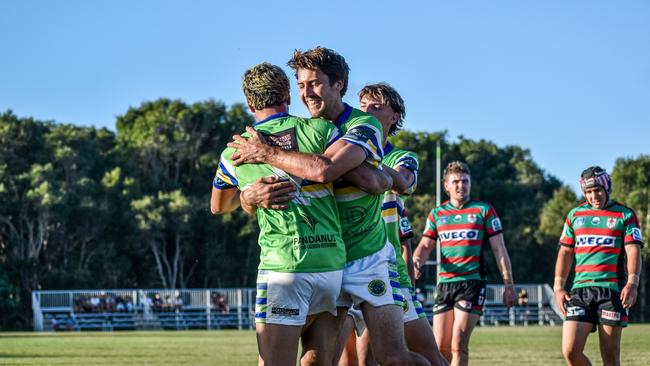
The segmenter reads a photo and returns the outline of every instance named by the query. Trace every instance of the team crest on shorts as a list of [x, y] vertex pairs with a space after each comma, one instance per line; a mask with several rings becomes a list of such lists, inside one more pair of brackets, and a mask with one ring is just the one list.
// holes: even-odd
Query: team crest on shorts
[[404, 299], [403, 304], [403, 312], [406, 314], [408, 312], [409, 308], [409, 301], [406, 299]]
[[369, 293], [375, 296], [381, 296], [385, 294], [386, 292], [386, 285], [384, 281], [377, 279], [369, 282], [368, 287], [368, 289]]

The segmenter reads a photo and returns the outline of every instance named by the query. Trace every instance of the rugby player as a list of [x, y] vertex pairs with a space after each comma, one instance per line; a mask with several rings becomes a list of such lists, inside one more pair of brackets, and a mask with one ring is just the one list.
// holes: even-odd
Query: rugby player
[[[412, 268], [410, 239], [414, 236], [404, 209], [405, 196], [412, 194], [416, 188], [419, 162], [415, 153], [395, 148], [388, 140], [389, 136], [394, 135], [402, 128], [405, 112], [404, 102], [398, 92], [387, 83], [366, 85], [359, 93], [361, 110], [375, 116], [380, 122], [383, 129], [383, 145], [384, 151], [383, 168], [392, 176], [393, 188], [385, 193], [382, 208], [382, 215], [386, 225], [388, 238], [393, 244], [397, 253], [397, 266], [401, 290], [404, 297], [404, 329], [406, 341], [409, 349], [422, 355], [433, 365], [446, 365], [447, 363], [438, 350], [430, 325], [421, 304], [415, 297], [411, 276], [408, 269]], [[350, 308], [339, 342], [339, 348], [345, 343], [345, 351], [338, 366], [355, 365], [353, 358], [357, 359], [359, 365], [371, 365], [375, 364], [362, 316], [357, 308]], [[357, 332], [356, 344], [353, 329]], [[349, 333], [351, 339], [346, 339]]]
[[482, 312], [486, 293], [486, 280], [484, 251], [488, 243], [493, 252], [505, 286], [504, 302], [507, 307], [513, 307], [517, 300], [512, 275], [510, 260], [504, 242], [501, 222], [494, 208], [486, 202], [470, 199], [471, 181], [470, 171], [467, 165], [461, 162], [453, 162], [448, 164], [443, 174], [444, 188], [450, 199], [432, 210], [428, 217], [423, 236], [413, 255], [416, 278], [421, 276], [422, 266], [436, 246], [436, 239], [441, 240], [441, 268], [434, 307], [434, 334], [440, 351], [452, 365], [468, 365], [468, 347], [471, 334]]
[[[601, 356], [604, 365], [620, 365], [620, 345], [622, 330], [628, 324], [628, 311], [636, 302], [641, 265], [640, 250], [644, 243], [637, 218], [633, 210], [611, 199], [610, 195], [612, 186], [610, 177], [605, 170], [597, 166], [587, 168], [581, 173], [579, 181], [586, 202], [571, 210], [566, 218], [561, 238], [555, 269], [554, 289], [556, 301], [565, 316], [562, 334], [562, 353], [568, 365], [592, 365], [583, 352], [589, 333], [598, 330]], [[570, 271], [575, 258], [575, 275], [570, 295], [565, 289], [565, 283]]]
[[[302, 342], [304, 364], [329, 364], [332, 357], [333, 344], [323, 341], [338, 334], [336, 301], [339, 295], [346, 255], [338, 217], [338, 213], [331, 183], [305, 185], [284, 173], [268, 165], [252, 164], [234, 166], [231, 159], [235, 149], [227, 148], [222, 154], [213, 184], [211, 207], [213, 213], [222, 213], [235, 209], [238, 204], [239, 190], [246, 191], [261, 178], [269, 176], [289, 180], [295, 195], [284, 210], [261, 208], [257, 210], [260, 227], [259, 243], [261, 250], [258, 276], [255, 320], [260, 361], [264, 365], [295, 365], [299, 338]], [[255, 130], [267, 136], [267, 142], [286, 149], [312, 153], [323, 153], [338, 137], [338, 130], [328, 121], [317, 119], [308, 120], [288, 115], [289, 93], [289, 80], [281, 68], [267, 63], [262, 63], [246, 71], [243, 78], [243, 89], [248, 104], [256, 119]]]
[[[334, 187], [347, 255], [341, 295], [337, 303], [342, 316], [352, 304], [361, 308], [370, 336], [375, 358], [383, 365], [429, 365], [427, 361], [419, 355], [408, 351], [404, 339], [402, 310], [403, 302], [396, 271], [396, 255], [394, 247], [388, 240], [381, 214], [382, 194], [392, 186], [391, 178], [387, 178], [388, 185], [381, 191], [368, 192], [362, 189], [357, 180], [351, 180], [346, 174], [345, 179], [335, 181]], [[288, 64], [296, 73], [301, 99], [313, 117], [321, 117], [330, 121], [341, 130], [342, 137], [327, 150], [324, 155], [304, 154], [282, 150], [265, 144], [261, 136], [249, 129], [252, 136], [249, 140], [235, 135], [235, 142], [228, 145], [239, 149], [234, 159], [236, 163], [266, 163], [296, 176], [316, 182], [326, 182], [337, 178], [347, 169], [339, 169], [339, 165], [354, 163], [356, 167], [366, 162], [373, 170], [381, 171], [383, 133], [381, 124], [373, 117], [344, 103], [341, 99], [347, 90], [349, 67], [342, 56], [330, 49], [319, 47], [305, 52], [296, 50]], [[350, 156], [344, 159], [339, 157], [344, 153]]]

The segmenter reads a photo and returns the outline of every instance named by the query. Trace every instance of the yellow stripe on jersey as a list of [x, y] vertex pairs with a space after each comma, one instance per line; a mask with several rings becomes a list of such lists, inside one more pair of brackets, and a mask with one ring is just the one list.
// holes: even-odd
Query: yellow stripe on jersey
[[343, 202], [350, 201], [366, 196], [367, 194], [366, 192], [355, 186], [349, 186], [347, 187], [335, 189], [335, 193], [336, 199], [338, 202]]

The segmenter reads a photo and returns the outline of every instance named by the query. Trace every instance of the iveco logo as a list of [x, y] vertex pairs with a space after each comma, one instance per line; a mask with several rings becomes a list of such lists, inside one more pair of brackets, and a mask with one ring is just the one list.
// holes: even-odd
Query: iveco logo
[[609, 236], [588, 236], [582, 235], [576, 237], [576, 245], [579, 246], [596, 246], [596, 245], [613, 247], [615, 244], [615, 237]]
[[440, 233], [440, 240], [442, 241], [463, 240], [467, 239], [468, 240], [473, 240], [477, 239], [480, 230], [457, 230], [455, 231], [444, 231]]

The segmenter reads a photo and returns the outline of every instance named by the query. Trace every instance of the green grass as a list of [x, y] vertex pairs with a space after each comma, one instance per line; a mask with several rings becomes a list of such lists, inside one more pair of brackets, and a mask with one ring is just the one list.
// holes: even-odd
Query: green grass
[[[256, 365], [257, 355], [254, 332], [250, 331], [221, 331], [138, 332], [124, 332], [20, 333], [0, 333], [0, 365], [184, 365], [196, 366], [207, 365]], [[512, 328], [504, 326], [476, 328], [470, 346], [470, 365], [506, 366], [511, 365], [563, 365], [560, 349], [561, 327], [520, 327]], [[623, 331], [622, 365], [650, 365], [650, 325], [634, 324]], [[585, 351], [595, 365], [600, 364], [597, 334], [592, 334]]]

